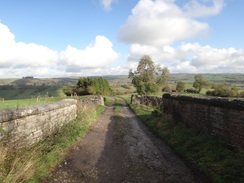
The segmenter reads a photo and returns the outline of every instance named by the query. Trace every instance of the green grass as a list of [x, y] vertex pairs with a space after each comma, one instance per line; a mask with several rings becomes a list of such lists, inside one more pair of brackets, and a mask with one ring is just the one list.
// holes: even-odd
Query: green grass
[[[209, 178], [215, 183], [240, 183], [244, 182], [244, 153], [237, 150], [229, 147], [227, 143], [221, 140], [211, 137], [196, 130], [188, 127], [181, 123], [174, 122], [170, 115], [160, 114], [159, 108], [141, 105], [130, 104], [130, 106], [146, 125], [150, 128], [156, 133], [161, 136], [163, 140], [169, 144], [178, 154], [192, 164], [195, 168], [199, 170], [205, 175]], [[124, 96], [125, 99], [128, 103], [129, 99], [128, 96]]]
[[60, 131], [57, 132], [43, 141], [32, 146], [32, 147], [24, 149], [16, 149], [12, 146], [10, 147], [4, 144], [0, 144], [0, 182], [5, 183], [10, 183], [29, 182], [38, 183], [44, 181], [49, 175], [50, 177], [50, 172], [56, 165], [60, 163], [71, 147], [79, 140], [85, 136], [87, 132], [93, 125], [105, 108], [104, 106], [90, 106], [81, 111], [78, 118], [75, 120], [70, 122], [66, 125], [62, 127]]
[[118, 142], [122, 142], [126, 133], [126, 131], [124, 113], [123, 103], [121, 98], [117, 98], [116, 96], [115, 101], [114, 114], [113, 119], [114, 117], [113, 129], [116, 133], [114, 134], [119, 137], [117, 138], [116, 138]]
[[[33, 105], [48, 103], [51, 103], [59, 101], [63, 99], [69, 98], [73, 98], [71, 97], [46, 97], [42, 98], [29, 99], [15, 100], [10, 100], [0, 101], [0, 109], [13, 108], [26, 106]], [[84, 98], [88, 96], [80, 96], [78, 97], [73, 97], [74, 99], [79, 98]]]
[[109, 106], [112, 101], [112, 98], [108, 96], [105, 96], [104, 99], [104, 104], [105, 106]]
[[21, 107], [25, 106], [41, 104], [45, 103], [49, 103], [56, 102], [63, 99], [64, 98], [60, 98], [54, 97], [56, 98], [49, 98], [33, 99], [28, 99], [16, 100], [12, 100], [0, 101], [0, 109], [11, 108]]
[[122, 98], [129, 104], [130, 104], [131, 100], [131, 95], [117, 95], [117, 97]]
[[4, 98], [6, 100], [25, 99], [28, 99], [33, 98], [50, 96], [55, 97], [59, 97], [64, 95], [62, 89], [64, 87], [58, 86], [28, 86], [24, 87], [19, 87], [8, 88], [8, 87], [4, 89], [2, 87], [0, 90], [0, 98]]
[[114, 113], [115, 115], [119, 115], [122, 111], [123, 110], [122, 105], [122, 103], [121, 99], [117, 98], [115, 98], [115, 104]]

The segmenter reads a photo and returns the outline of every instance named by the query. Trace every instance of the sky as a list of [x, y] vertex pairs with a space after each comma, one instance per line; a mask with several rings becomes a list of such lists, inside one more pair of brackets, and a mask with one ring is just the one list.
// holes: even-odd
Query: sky
[[238, 0], [112, 0], [0, 0], [0, 78], [19, 78], [27, 76], [33, 76], [37, 78], [45, 78], [79, 76], [114, 75], [127, 75], [130, 69], [135, 70], [141, 57], [148, 54], [156, 64], [167, 68], [173, 73], [244, 73], [244, 0]]

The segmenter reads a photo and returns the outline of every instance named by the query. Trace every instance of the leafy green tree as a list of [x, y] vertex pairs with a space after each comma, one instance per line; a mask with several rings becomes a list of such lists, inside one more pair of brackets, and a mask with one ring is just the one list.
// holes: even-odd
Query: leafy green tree
[[179, 92], [183, 92], [185, 89], [185, 83], [182, 81], [178, 81], [176, 85], [176, 90]]
[[104, 94], [108, 95], [112, 93], [112, 90], [107, 79], [103, 79], [102, 77], [96, 78], [91, 78], [81, 77], [78, 82], [77, 85], [77, 90], [76, 88], [77, 93], [82, 95], [89, 94], [106, 95]]
[[63, 93], [67, 96], [71, 96], [73, 92], [73, 89], [67, 86], [63, 88]]
[[136, 89], [138, 94], [143, 95], [156, 92], [160, 90], [158, 89], [168, 82], [169, 78], [171, 77], [170, 72], [167, 67], [163, 68], [162, 69], [159, 65], [155, 66], [154, 62], [152, 61], [150, 56], [146, 55], [141, 58], [137, 67], [137, 70], [133, 72], [131, 69], [129, 72], [129, 78], [132, 79], [132, 83]]
[[207, 86], [208, 86], [208, 82], [203, 80], [203, 76], [200, 74], [197, 75], [196, 74], [194, 78], [195, 80], [193, 84], [193, 86], [197, 91], [199, 94], [203, 88]]
[[78, 94], [89, 94], [88, 90], [88, 86], [91, 86], [92, 80], [91, 78], [83, 77], [81, 77], [78, 82], [77, 85], [77, 90]]

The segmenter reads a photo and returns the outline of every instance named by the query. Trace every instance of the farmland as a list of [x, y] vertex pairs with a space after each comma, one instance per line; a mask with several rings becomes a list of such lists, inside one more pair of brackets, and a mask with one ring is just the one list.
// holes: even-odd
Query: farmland
[[[35, 78], [29, 79], [31, 78], [13, 79], [0, 79], [0, 98], [3, 98], [5, 100], [31, 99], [41, 98], [48, 97], [63, 97], [63, 88], [66, 86], [71, 86], [75, 87], [75, 86], [78, 81], [79, 77], [70, 77], [68, 78]], [[218, 83], [223, 83], [237, 87], [239, 91], [244, 91], [244, 74], [203, 74], [203, 80]], [[126, 94], [130, 94], [135, 92], [135, 88], [132, 85], [130, 80], [127, 75], [112, 75], [110, 76], [100, 76], [106, 79], [108, 79], [113, 90], [115, 95]], [[182, 81], [186, 84], [186, 88], [191, 88], [194, 81], [195, 74], [173, 74], [169, 82], [170, 87], [174, 89], [177, 81]]]

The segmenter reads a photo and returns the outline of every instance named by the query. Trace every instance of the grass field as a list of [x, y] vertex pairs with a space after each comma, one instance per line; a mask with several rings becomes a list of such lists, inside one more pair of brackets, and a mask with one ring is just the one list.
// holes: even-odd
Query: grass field
[[28, 99], [16, 100], [12, 100], [0, 101], [0, 109], [13, 108], [26, 106], [33, 105], [48, 103], [56, 102], [62, 100], [62, 99], [71, 98], [77, 99], [78, 98], [84, 98], [89, 96], [80, 96], [78, 97], [46, 97], [42, 98]]
[[[203, 76], [203, 80], [206, 81], [217, 83], [221, 83], [223, 84], [225, 83], [237, 87], [239, 91], [244, 91], [244, 74], [200, 74]], [[186, 88], [194, 88], [192, 87], [194, 80], [194, 78], [195, 74], [172, 74], [172, 79], [171, 77], [170, 83], [174, 85], [172, 86], [176, 86], [176, 82], [178, 81], [182, 81], [185, 82], [186, 86]], [[204, 93], [203, 91], [202, 93]]]
[[56, 97], [64, 95], [62, 91], [62, 88], [64, 87], [54, 86], [29, 86], [27, 87], [19, 88], [17, 87], [0, 89], [0, 98], [2, 98], [6, 100], [23, 99], [31, 98], [44, 97], [50, 96]]
[[48, 98], [32, 99], [28, 99], [16, 100], [12, 100], [0, 101], [0, 109], [11, 108], [21, 107], [26, 106], [39, 104], [48, 103], [56, 102], [63, 99], [64, 98], [54, 97], [52, 98]]

